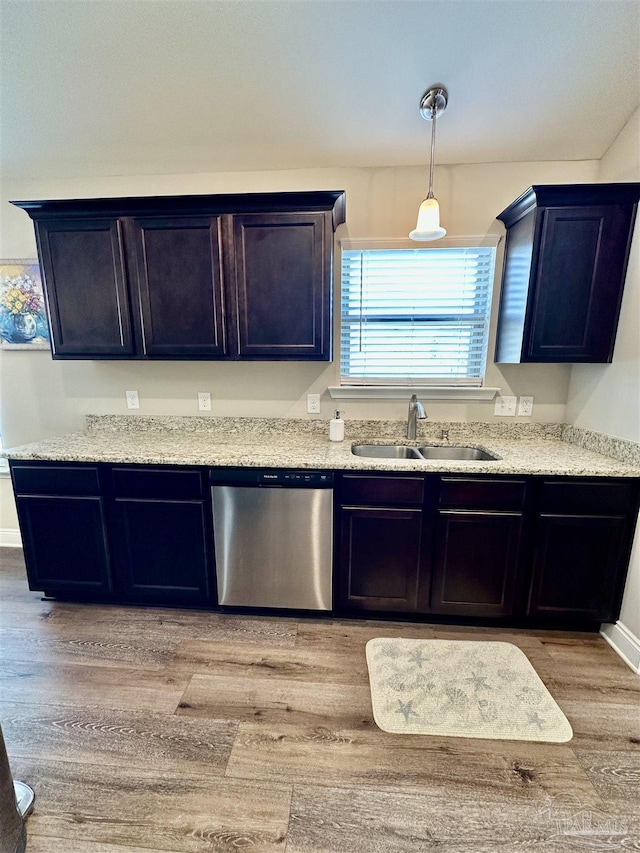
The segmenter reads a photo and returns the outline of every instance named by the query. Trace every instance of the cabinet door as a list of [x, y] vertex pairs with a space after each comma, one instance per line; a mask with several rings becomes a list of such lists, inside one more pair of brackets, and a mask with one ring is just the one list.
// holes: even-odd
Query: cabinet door
[[148, 356], [165, 356], [192, 358], [224, 356], [225, 342], [220, 226], [221, 217], [182, 217], [180, 218], [134, 219], [131, 224], [135, 254], [136, 278], [142, 317], [141, 334], [144, 354]]
[[47, 594], [69, 594], [74, 596], [101, 597], [109, 594], [112, 588], [103, 503], [100, 497], [88, 496], [18, 495], [16, 499], [30, 589], [43, 591]]
[[415, 611], [417, 604], [417, 588], [420, 576], [422, 531], [422, 511], [418, 509], [370, 508], [343, 507], [341, 511], [341, 532], [339, 566], [339, 607], [351, 610], [371, 610], [409, 612]]
[[90, 219], [86, 220], [61, 219], [38, 222], [36, 228], [52, 336], [53, 357], [131, 357], [134, 351], [129, 304], [125, 281], [125, 261], [120, 223], [115, 219]]
[[524, 361], [607, 362], [611, 361], [623, 289], [632, 213], [632, 206], [610, 204], [545, 209], [543, 213], [540, 241], [532, 305], [525, 332], [527, 342]]
[[626, 518], [619, 516], [601, 516], [540, 514], [537, 519], [534, 541], [533, 576], [528, 611], [530, 615], [549, 617], [575, 617], [606, 621], [615, 617], [612, 610], [620, 573], [624, 570], [626, 533]]
[[432, 612], [450, 615], [488, 616], [510, 616], [514, 610], [514, 599], [520, 567], [522, 513], [475, 512], [471, 511], [440, 511], [437, 518], [435, 556], [431, 601]]
[[209, 596], [207, 526], [204, 501], [178, 501], [116, 498], [114, 509], [114, 557], [117, 579], [118, 596], [130, 601], [174, 603], [207, 603]]
[[234, 215], [233, 220], [235, 275], [234, 309], [237, 314], [238, 351], [240, 358], [306, 360], [329, 360], [331, 355], [331, 251], [328, 214], [307, 213], [303, 214], [266, 214]]

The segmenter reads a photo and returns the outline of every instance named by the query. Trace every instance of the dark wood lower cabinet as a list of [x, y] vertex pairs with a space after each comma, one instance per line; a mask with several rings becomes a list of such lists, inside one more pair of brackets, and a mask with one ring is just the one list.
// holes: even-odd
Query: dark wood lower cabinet
[[207, 499], [204, 473], [198, 468], [178, 468], [167, 466], [115, 466], [66, 463], [11, 462], [11, 468], [30, 588], [53, 596], [149, 603], [211, 605], [214, 586], [212, 561], [210, 509]]
[[614, 608], [616, 592], [625, 567], [627, 519], [621, 516], [559, 515], [539, 514], [534, 534], [533, 575], [528, 611], [529, 616], [553, 618], [583, 618], [605, 621], [617, 618]]
[[[518, 624], [547, 624], [562, 627], [592, 626], [617, 619], [638, 511], [640, 480], [620, 478], [507, 477], [346, 472], [336, 476], [336, 536], [334, 609], [344, 615], [368, 612], [509, 621]], [[11, 470], [30, 588], [57, 597], [175, 605], [214, 606], [216, 602], [211, 513], [206, 470], [197, 466], [117, 465], [11, 460]]]
[[209, 597], [207, 531], [207, 514], [204, 501], [183, 501], [128, 499], [117, 499], [113, 511], [114, 535], [114, 564], [117, 594], [126, 600], [171, 603], [208, 603]]
[[106, 598], [112, 594], [112, 580], [106, 518], [106, 503], [103, 495], [98, 466], [89, 464], [28, 462], [12, 461], [10, 466], [30, 588], [46, 594], [85, 598]]
[[430, 611], [438, 614], [480, 616], [507, 617], [513, 614], [515, 606], [514, 598], [521, 562], [522, 513], [509, 513], [445, 510], [438, 513]]
[[346, 473], [338, 480], [341, 496], [337, 607], [344, 613], [365, 611], [417, 613], [442, 617], [513, 620], [519, 624], [590, 625], [617, 619], [637, 512], [639, 482], [625, 479], [505, 477], [458, 475], [426, 476], [370, 473]]
[[116, 592], [119, 597], [130, 601], [205, 605], [210, 603], [210, 552], [209, 545], [211, 522], [210, 508], [206, 500], [206, 480], [200, 468], [173, 468], [169, 466], [133, 466], [121, 465], [110, 468], [112, 545]]
[[523, 534], [527, 484], [523, 478], [458, 476], [444, 475], [439, 480], [437, 501], [438, 505], [433, 552], [433, 578], [430, 601], [423, 601], [423, 609], [439, 614], [455, 616], [509, 618], [522, 611]]
[[85, 597], [104, 597], [111, 593], [112, 587], [103, 498], [96, 496], [18, 495], [16, 501], [30, 588], [52, 595], [61, 594]]
[[536, 481], [535, 515], [532, 539], [531, 569], [532, 573], [526, 616], [543, 622], [552, 621], [568, 625], [580, 621], [615, 621], [618, 617], [625, 578], [637, 516], [639, 484], [637, 480], [606, 478], [547, 478]]
[[402, 508], [342, 507], [341, 514], [338, 603], [340, 607], [353, 610], [367, 610], [405, 612], [415, 611], [417, 604], [417, 592], [420, 575], [422, 533], [422, 509]]

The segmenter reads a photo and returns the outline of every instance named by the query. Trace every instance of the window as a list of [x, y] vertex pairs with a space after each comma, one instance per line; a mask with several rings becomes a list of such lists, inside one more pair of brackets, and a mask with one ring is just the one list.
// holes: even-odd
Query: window
[[497, 239], [487, 245], [485, 239], [452, 240], [427, 248], [381, 246], [372, 241], [343, 242], [342, 253], [341, 383], [351, 385], [483, 385]]

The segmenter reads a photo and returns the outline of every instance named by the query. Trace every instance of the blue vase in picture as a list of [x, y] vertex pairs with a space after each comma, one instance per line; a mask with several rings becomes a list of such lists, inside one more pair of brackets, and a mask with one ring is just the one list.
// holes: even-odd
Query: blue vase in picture
[[35, 316], [28, 312], [20, 312], [12, 315], [12, 325], [9, 332], [8, 340], [12, 343], [27, 343], [33, 340], [37, 334], [37, 324]]

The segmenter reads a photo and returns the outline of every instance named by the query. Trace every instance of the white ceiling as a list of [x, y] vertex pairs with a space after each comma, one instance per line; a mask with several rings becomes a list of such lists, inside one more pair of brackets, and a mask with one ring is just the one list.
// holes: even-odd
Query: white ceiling
[[3, 176], [40, 177], [281, 169], [338, 166], [389, 166], [427, 163], [430, 125], [419, 117], [418, 104], [424, 90], [437, 81], [449, 87], [449, 107], [437, 124], [437, 163], [464, 163], [601, 158], [640, 101], [640, 2], [633, 0], [176, 0], [1, 0], [0, 152]]

